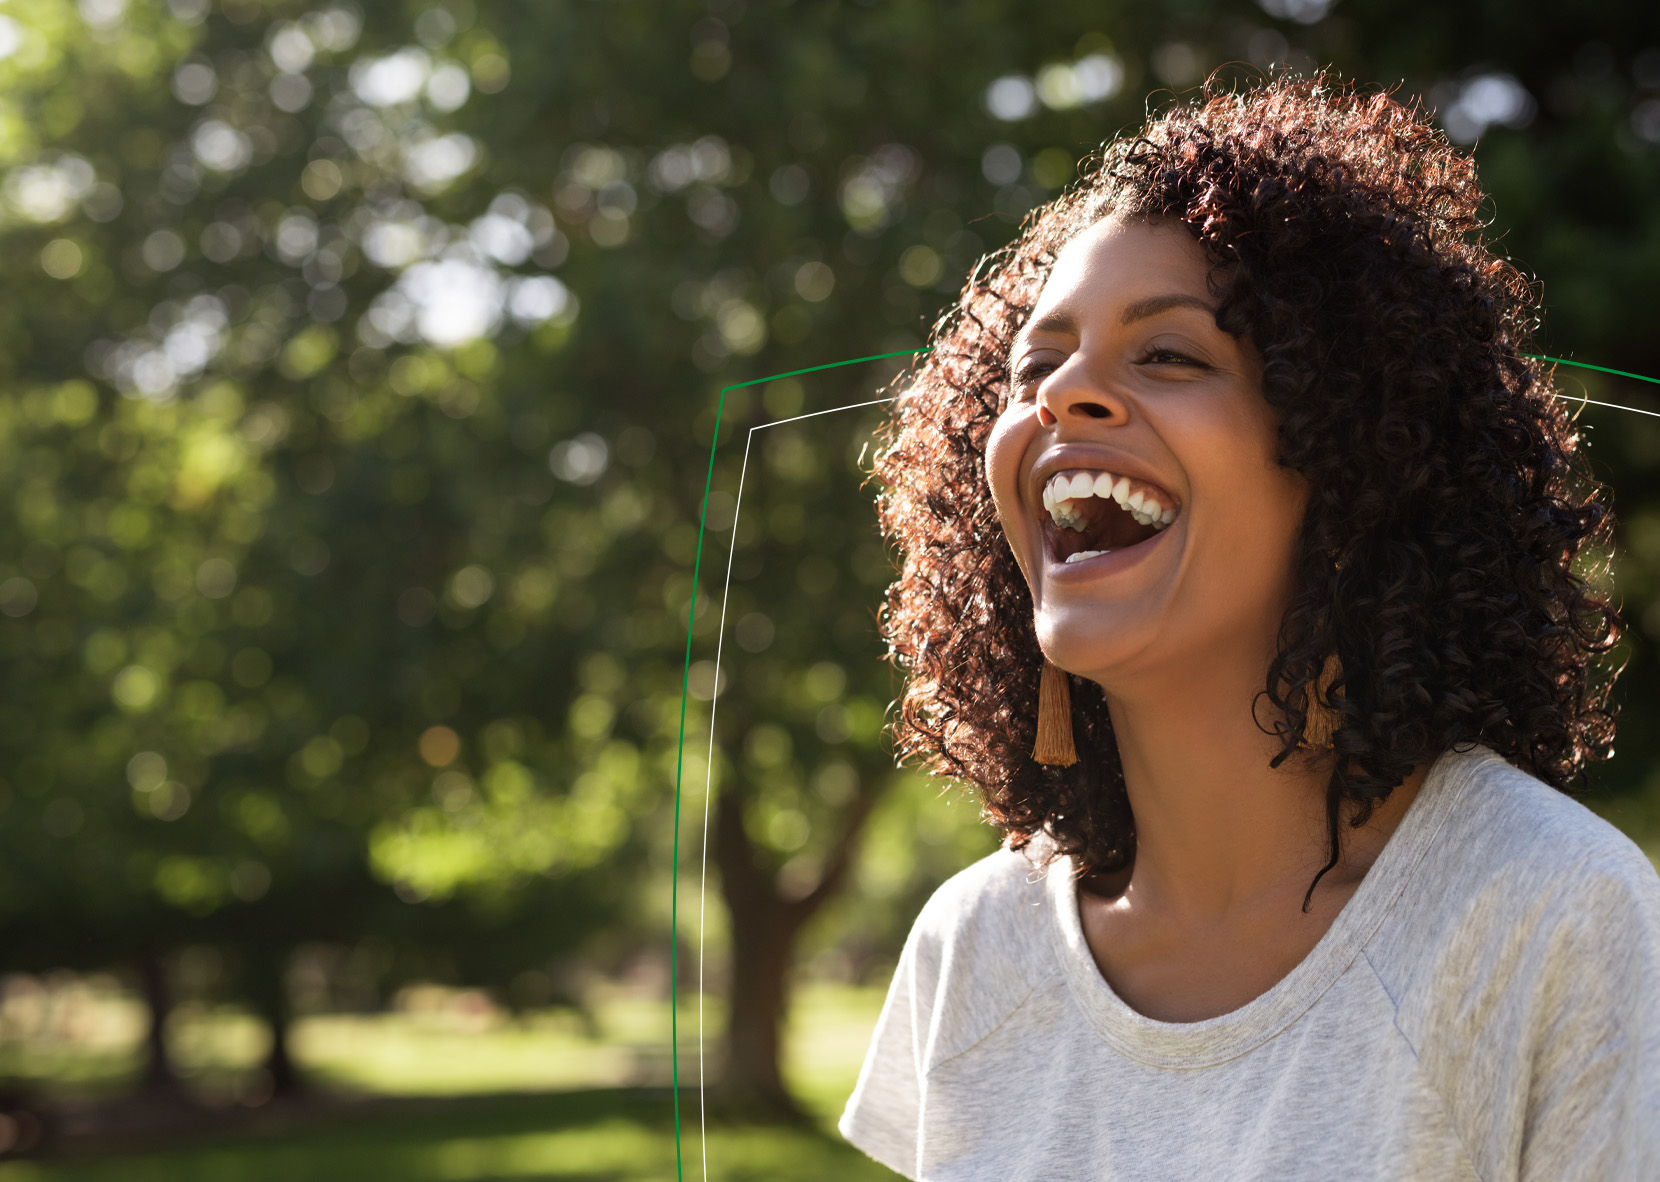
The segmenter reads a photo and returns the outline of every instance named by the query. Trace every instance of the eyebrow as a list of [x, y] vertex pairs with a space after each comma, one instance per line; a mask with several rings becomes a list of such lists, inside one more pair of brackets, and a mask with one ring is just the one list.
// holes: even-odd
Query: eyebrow
[[[1214, 317], [1217, 311], [1216, 307], [1192, 295], [1173, 293], [1141, 299], [1125, 307], [1120, 324], [1127, 325], [1179, 307], [1190, 307], [1207, 313]], [[1036, 332], [1078, 333], [1077, 321], [1066, 312], [1057, 310], [1027, 325], [1019, 335], [1018, 340]]]
[[1133, 303], [1126, 307], [1121, 320], [1121, 324], [1128, 325], [1137, 321], [1177, 307], [1191, 307], [1207, 313], [1214, 317], [1217, 311], [1217, 307], [1191, 295], [1181, 294], [1169, 294], [1149, 298]]

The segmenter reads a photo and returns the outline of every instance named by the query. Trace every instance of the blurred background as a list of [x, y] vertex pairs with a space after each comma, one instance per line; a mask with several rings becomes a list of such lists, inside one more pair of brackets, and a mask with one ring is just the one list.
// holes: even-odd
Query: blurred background
[[[866, 473], [879, 407], [778, 422], [879, 397], [905, 357], [762, 382], [767, 376], [918, 347], [975, 262], [1074, 176], [1079, 157], [1218, 70], [1241, 79], [1323, 65], [1422, 99], [1453, 141], [1474, 147], [1499, 244], [1542, 284], [1548, 354], [1660, 377], [1660, 10], [1649, 4], [1412, 4], [1366, 1], [673, 0], [3, 0], [0, 20], [0, 1179], [644, 1179], [676, 1176], [670, 1029], [677, 1030], [686, 1175], [742, 1179], [890, 1178], [833, 1134], [910, 920], [937, 883], [996, 845], [958, 789], [895, 770], [880, 728], [895, 688], [873, 625], [891, 563], [876, 534]], [[1590, 805], [1660, 851], [1660, 418], [1588, 406], [1579, 418], [1621, 519], [1613, 571], [1627, 614], [1619, 756], [1593, 772]], [[1568, 389], [1660, 412], [1655, 385], [1564, 368]], [[675, 796], [688, 627], [692, 640], [682, 792]], [[717, 445], [701, 563], [698, 524], [712, 443]], [[705, 832], [705, 766], [719, 789]]]

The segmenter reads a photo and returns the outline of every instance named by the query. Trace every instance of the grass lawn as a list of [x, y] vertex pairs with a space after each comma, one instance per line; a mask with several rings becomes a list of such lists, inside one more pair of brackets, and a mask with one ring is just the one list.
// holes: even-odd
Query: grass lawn
[[[512, 1023], [471, 1011], [312, 1018], [296, 1029], [295, 1055], [312, 1078], [336, 1099], [286, 1113], [274, 1105], [237, 1126], [111, 1154], [0, 1161], [0, 1182], [481, 1182], [533, 1179], [629, 1182], [677, 1178], [672, 1094], [668, 1083], [668, 1007], [619, 996], [599, 1009], [599, 1031], [583, 1032], [565, 1015], [551, 1013]], [[710, 1125], [706, 1146], [700, 1139], [694, 1008], [679, 1014], [683, 1178], [712, 1180], [892, 1180], [894, 1175], [842, 1142], [833, 1126], [852, 1088], [883, 992], [805, 985], [797, 994], [785, 1042], [784, 1071], [815, 1125], [804, 1129]], [[263, 1052], [263, 1038], [244, 1016], [203, 1015], [178, 1029], [173, 1042], [197, 1087], [229, 1098]], [[105, 1091], [137, 1070], [137, 1061], [106, 1039], [84, 1063], [61, 1048], [24, 1077], [48, 1069]], [[718, 1046], [719, 1029], [708, 1029], [705, 1040]]]
[[[665, 1091], [604, 1090], [558, 1094], [490, 1096], [399, 1102], [375, 1111], [341, 1112], [290, 1130], [200, 1138], [188, 1146], [131, 1155], [82, 1160], [22, 1161], [0, 1164], [0, 1182], [474, 1182], [547, 1179], [575, 1182], [656, 1182], [677, 1177], [671, 1100]], [[711, 1128], [707, 1144], [708, 1178], [738, 1182], [890, 1180], [897, 1177], [821, 1130], [758, 1128]], [[683, 1146], [685, 1179], [702, 1179], [694, 1111]], [[682, 1112], [694, 1107], [694, 1095], [685, 1095]]]

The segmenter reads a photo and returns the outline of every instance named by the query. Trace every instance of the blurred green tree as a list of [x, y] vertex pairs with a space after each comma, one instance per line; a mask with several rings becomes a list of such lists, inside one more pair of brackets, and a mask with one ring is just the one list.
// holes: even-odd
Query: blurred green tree
[[[297, 1084], [285, 1047], [284, 965], [299, 944], [385, 934], [430, 970], [435, 941], [460, 977], [500, 984], [618, 918], [621, 900], [582, 881], [629, 845], [628, 811], [645, 784], [637, 747], [610, 735], [609, 704], [624, 686], [620, 664], [579, 641], [595, 609], [576, 585], [601, 530], [574, 505], [554, 503], [547, 436], [574, 408], [535, 371], [566, 342], [578, 304], [549, 272], [568, 248], [543, 205], [484, 181], [482, 144], [454, 126], [473, 91], [499, 91], [509, 69], [496, 41], [450, 16], [326, 7], [82, 4], [21, 5], [5, 21], [8, 112], [5, 249], [18, 275], [6, 322], [4, 574], [6, 841], [4, 912], [12, 967], [141, 961], [161, 1029], [166, 1001], [158, 959], [184, 942], [215, 942], [236, 951], [244, 995], [273, 1025], [270, 1071], [279, 1091]], [[637, 528], [645, 507], [629, 489], [613, 501], [614, 535]], [[510, 365], [489, 338], [505, 332], [524, 344]], [[581, 485], [588, 469], [565, 465], [566, 484]], [[466, 930], [493, 934], [487, 957]], [[444, 916], [464, 896], [466, 925]]]
[[[870, 353], [916, 348], [978, 258], [1009, 240], [1026, 211], [1070, 181], [1080, 155], [1206, 74], [1319, 63], [1430, 98], [1450, 136], [1476, 146], [1507, 247], [1545, 280], [1552, 352], [1657, 374], [1652, 275], [1660, 258], [1660, 16], [1648, 8], [1453, 8], [1359, 0], [1195, 0], [1177, 5], [717, 0], [652, 6], [488, 0], [305, 4], [290, 0], [15, 0], [0, 17], [0, 250], [11, 285], [0, 323], [0, 650], [7, 667], [0, 723], [0, 922], [8, 967], [150, 963], [193, 941], [232, 950], [245, 996], [273, 1022], [272, 1079], [290, 1086], [282, 966], [303, 943], [387, 942], [386, 982], [421, 972], [498, 985], [617, 924], [664, 932], [670, 852], [696, 848], [699, 812], [669, 825], [685, 627], [694, 629], [694, 736], [717, 701], [715, 855], [732, 922], [727, 1092], [734, 1102], [789, 1111], [775, 1053], [796, 947], [858, 946], [867, 972], [891, 955], [926, 889], [979, 839], [929, 836], [879, 734], [892, 689], [873, 616], [888, 573], [860, 472], [872, 411], [762, 428], [734, 536], [738, 466], [750, 427], [877, 396], [898, 361], [736, 391], [723, 419], [701, 586], [691, 578], [717, 390], [730, 383]], [[1598, 780], [1633, 827], [1660, 795], [1660, 737], [1631, 723], [1660, 707], [1652, 647], [1660, 632], [1660, 431], [1591, 407], [1618, 447], [1593, 453], [1619, 490], [1625, 560], [1616, 572], [1633, 617], [1622, 758]], [[736, 539], [721, 694], [713, 668], [724, 546]], [[1590, 375], [1592, 395], [1638, 404], [1645, 395]], [[822, 906], [852, 881], [861, 907]], [[147, 972], [160, 1018], [166, 976]]]

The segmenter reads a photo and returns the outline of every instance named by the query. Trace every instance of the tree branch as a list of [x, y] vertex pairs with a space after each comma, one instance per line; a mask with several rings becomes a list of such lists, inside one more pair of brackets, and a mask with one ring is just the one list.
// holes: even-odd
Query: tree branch
[[786, 904], [790, 922], [796, 926], [803, 924], [838, 888], [850, 865], [865, 824], [876, 802], [876, 793], [861, 793], [849, 809], [846, 821], [817, 884], [806, 894]]

